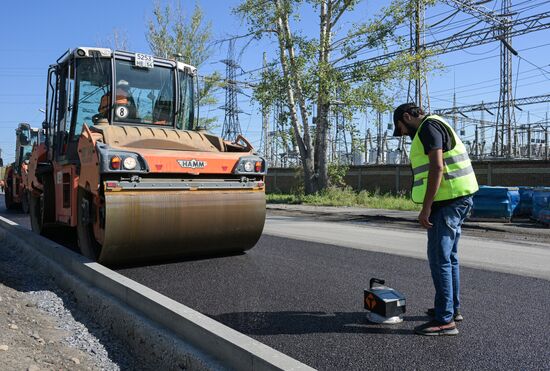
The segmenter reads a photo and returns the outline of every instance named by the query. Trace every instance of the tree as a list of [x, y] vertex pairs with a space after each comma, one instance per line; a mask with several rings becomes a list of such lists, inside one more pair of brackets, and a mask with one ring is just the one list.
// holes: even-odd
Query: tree
[[111, 36], [97, 42], [96, 45], [99, 47], [108, 47], [114, 50], [129, 50], [129, 44], [126, 30], [120, 30], [116, 28], [113, 28], [113, 32]]
[[[153, 12], [153, 19], [148, 20], [148, 29], [146, 37], [152, 51], [155, 55], [165, 58], [176, 58], [199, 69], [212, 55], [212, 42], [211, 22], [205, 22], [203, 12], [199, 5], [195, 5], [194, 10], [190, 17], [186, 17], [180, 3], [173, 6], [169, 4], [162, 7], [160, 2], [156, 2]], [[205, 76], [200, 76], [201, 83], [199, 94], [199, 106], [206, 106], [216, 104], [218, 100], [213, 96], [220, 83], [221, 77], [218, 72]], [[217, 118], [201, 118], [199, 125], [210, 129], [214, 128], [213, 123]]]
[[[329, 128], [329, 113], [337, 111], [349, 119], [355, 110], [364, 110], [367, 105], [383, 111], [389, 109], [390, 98], [387, 94], [391, 83], [401, 79], [409, 74], [411, 63], [422, 56], [402, 55], [388, 63], [375, 66], [352, 65], [346, 73], [337, 67], [353, 62], [359, 52], [365, 49], [379, 48], [386, 49], [390, 41], [404, 45], [405, 41], [394, 33], [398, 26], [404, 23], [412, 12], [413, 0], [394, 0], [374, 18], [358, 24], [354, 24], [346, 30], [339, 22], [355, 9], [361, 0], [246, 0], [233, 10], [247, 22], [250, 31], [258, 38], [275, 38], [278, 46], [277, 65], [264, 72], [262, 81], [255, 90], [254, 96], [263, 104], [269, 104], [276, 100], [282, 100], [287, 107], [303, 167], [305, 192], [309, 194], [325, 189], [329, 184], [327, 156]], [[300, 30], [300, 17], [310, 16], [314, 12], [318, 14], [318, 33], [314, 36], [307, 35], [304, 30]], [[316, 107], [313, 126], [310, 122], [310, 113]], [[294, 25], [299, 30], [293, 31]]]

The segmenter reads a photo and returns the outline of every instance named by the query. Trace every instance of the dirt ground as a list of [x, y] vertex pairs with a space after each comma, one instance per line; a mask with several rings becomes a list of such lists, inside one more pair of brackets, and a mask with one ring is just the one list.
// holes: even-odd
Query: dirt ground
[[0, 370], [86, 370], [97, 369], [94, 365], [94, 361], [87, 354], [64, 343], [63, 339], [69, 336], [68, 332], [59, 328], [56, 318], [44, 313], [38, 308], [33, 298], [29, 293], [21, 292], [0, 283]]

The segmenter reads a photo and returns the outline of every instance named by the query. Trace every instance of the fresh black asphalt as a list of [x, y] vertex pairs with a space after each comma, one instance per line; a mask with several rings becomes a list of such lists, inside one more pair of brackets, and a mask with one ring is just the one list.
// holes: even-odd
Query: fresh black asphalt
[[[414, 335], [412, 328], [428, 320], [423, 311], [432, 305], [433, 289], [426, 261], [409, 258], [264, 235], [255, 247], [246, 254], [157, 265], [119, 269], [120, 273], [166, 295], [315, 368], [326, 370], [403, 369], [452, 369], [477, 370], [504, 369], [533, 370], [550, 369], [550, 281], [462, 267], [462, 304], [465, 321], [458, 324], [460, 335], [453, 337], [425, 337]], [[371, 277], [384, 278], [388, 284], [407, 296], [407, 311], [402, 324], [388, 326], [368, 324], [362, 302], [364, 289]], [[22, 224], [27, 218], [12, 212], [6, 214], [2, 203], [0, 214]]]

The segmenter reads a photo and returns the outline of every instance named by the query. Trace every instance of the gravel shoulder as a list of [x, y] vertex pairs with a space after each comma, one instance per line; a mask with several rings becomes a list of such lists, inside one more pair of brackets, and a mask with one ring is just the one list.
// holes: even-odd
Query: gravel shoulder
[[9, 249], [1, 248], [0, 256], [0, 370], [51, 370], [55, 369], [86, 370], [114, 370], [135, 368], [131, 358], [120, 342], [109, 334], [109, 330], [102, 328], [100, 324], [89, 321], [86, 314], [78, 310], [72, 294], [61, 291], [50, 278], [39, 275]]

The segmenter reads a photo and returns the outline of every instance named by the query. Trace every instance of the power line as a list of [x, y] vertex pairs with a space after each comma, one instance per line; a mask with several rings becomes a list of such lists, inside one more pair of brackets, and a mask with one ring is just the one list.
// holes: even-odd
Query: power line
[[[499, 81], [499, 78], [494, 78], [492, 79], [485, 80], [475, 83], [467, 84], [458, 86], [451, 88], [434, 91], [432, 91], [432, 94], [434, 94], [455, 91], [460, 92], [471, 91], [470, 89], [466, 90], [461, 89], [464, 88], [471, 88], [479, 85], [486, 84], [486, 83]], [[536, 68], [528, 70], [519, 73], [520, 75], [525, 74], [536, 71], [538, 70]], [[530, 78], [539, 76], [538, 72], [536, 75], [529, 76], [527, 77], [523, 77], [523, 79], [530, 79]], [[479, 86], [478, 88], [475, 89], [479, 89]]]

